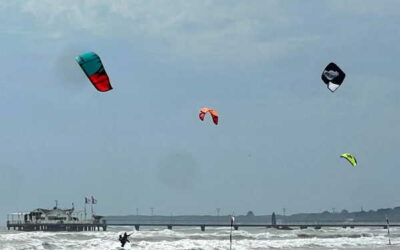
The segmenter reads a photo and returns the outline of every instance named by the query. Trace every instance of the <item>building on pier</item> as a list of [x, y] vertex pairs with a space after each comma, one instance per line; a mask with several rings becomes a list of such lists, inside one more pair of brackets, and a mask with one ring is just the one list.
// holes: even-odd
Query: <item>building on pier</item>
[[74, 207], [67, 209], [58, 208], [57, 205], [52, 209], [47, 209], [39, 208], [29, 212], [10, 213], [7, 217], [7, 226], [8, 230], [12, 229], [22, 231], [99, 231], [101, 230], [106, 231], [106, 224], [105, 220], [102, 220], [102, 216], [92, 215], [92, 218], [88, 220], [79, 220], [79, 212], [75, 211]]

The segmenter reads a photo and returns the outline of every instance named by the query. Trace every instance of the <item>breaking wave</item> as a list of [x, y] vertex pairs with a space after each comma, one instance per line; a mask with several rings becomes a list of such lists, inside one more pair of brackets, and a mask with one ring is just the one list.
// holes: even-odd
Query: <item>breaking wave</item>
[[[205, 233], [196, 227], [177, 227], [170, 230], [163, 228], [144, 228], [139, 231], [132, 231], [133, 227], [109, 227], [107, 232], [24, 232], [0, 230], [0, 249], [20, 250], [25, 249], [74, 249], [79, 250], [94, 249], [98, 250], [102, 249], [113, 250], [121, 249], [172, 250], [212, 250], [229, 249], [229, 236], [230, 230], [226, 228], [206, 228]], [[323, 229], [319, 230], [309, 229], [288, 231], [262, 228], [241, 228], [233, 233], [233, 249], [238, 250], [252, 249], [256, 250], [269, 249], [361, 249], [381, 248], [385, 249], [388, 241], [386, 230], [374, 228], [336, 229]], [[121, 248], [118, 241], [118, 235], [126, 231], [134, 234], [130, 237], [131, 243]], [[392, 243], [400, 242], [400, 232], [393, 228]], [[396, 244], [389, 249], [399, 249]]]

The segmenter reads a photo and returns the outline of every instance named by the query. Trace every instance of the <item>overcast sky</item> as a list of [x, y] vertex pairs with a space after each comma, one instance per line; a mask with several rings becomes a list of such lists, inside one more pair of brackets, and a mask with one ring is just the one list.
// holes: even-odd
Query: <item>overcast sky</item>
[[[102, 215], [135, 214], [138, 207], [141, 214], [150, 214], [150, 207], [155, 207], [155, 214], [214, 214], [218, 206], [223, 214], [234, 212], [239, 215], [253, 209], [255, 214], [269, 214], [285, 207], [288, 213], [346, 209], [353, 210], [399, 206], [400, 146], [399, 125], [400, 87], [399, 82], [400, 0], [309, 1], [253, 1], [219, 0], [132, 1], [34, 0], [18, 1], [0, 0], [0, 127], [0, 215], [4, 221], [6, 213], [52, 206], [57, 198], [61, 207], [70, 207], [72, 201], [81, 210], [85, 196], [94, 195], [98, 200], [96, 211]], [[114, 89], [105, 93], [96, 92], [74, 59], [78, 54], [92, 50], [101, 57]], [[331, 61], [336, 62], [347, 74], [344, 84], [332, 94], [319, 78], [323, 69]], [[197, 117], [200, 107], [216, 108], [220, 114], [220, 124], [216, 127], [208, 116], [202, 123]], [[346, 151], [357, 156], [359, 164], [355, 169], [338, 156]]]

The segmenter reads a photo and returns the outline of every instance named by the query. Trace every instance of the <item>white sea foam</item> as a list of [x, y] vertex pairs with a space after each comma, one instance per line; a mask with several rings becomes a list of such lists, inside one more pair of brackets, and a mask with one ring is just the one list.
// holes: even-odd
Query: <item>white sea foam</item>
[[[0, 249], [20, 250], [25, 249], [49, 250], [56, 249], [94, 249], [99, 250], [103, 249], [112, 250], [122, 249], [118, 241], [118, 235], [124, 232], [133, 233], [130, 238], [131, 242], [126, 245], [124, 249], [169, 250], [212, 250], [229, 249], [229, 236], [230, 230], [226, 228], [208, 228], [203, 232], [197, 227], [189, 228], [177, 227], [172, 230], [168, 230], [164, 228], [149, 228], [143, 227], [141, 231], [132, 231], [133, 227], [109, 227], [107, 232], [23, 232], [0, 230]], [[400, 249], [400, 245], [387, 246], [388, 240], [385, 229], [379, 228], [358, 228], [352, 229], [332, 228], [317, 230], [313, 229], [297, 230], [280, 230], [260, 228], [241, 228], [233, 233], [233, 250], [245, 250], [252, 249], [256, 250], [269, 249], [369, 249], [373, 248], [384, 249]], [[400, 243], [400, 229], [392, 228], [392, 243]]]

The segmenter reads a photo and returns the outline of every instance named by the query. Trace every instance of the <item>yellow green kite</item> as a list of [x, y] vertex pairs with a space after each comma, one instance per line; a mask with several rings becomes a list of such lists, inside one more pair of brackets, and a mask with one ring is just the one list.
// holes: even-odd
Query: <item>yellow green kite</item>
[[357, 164], [357, 161], [355, 157], [352, 155], [348, 153], [345, 153], [340, 156], [340, 157], [345, 158], [354, 168]]

